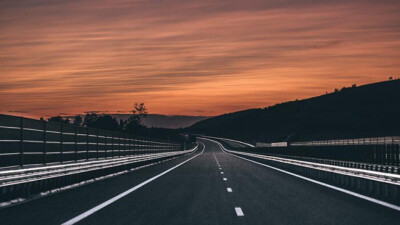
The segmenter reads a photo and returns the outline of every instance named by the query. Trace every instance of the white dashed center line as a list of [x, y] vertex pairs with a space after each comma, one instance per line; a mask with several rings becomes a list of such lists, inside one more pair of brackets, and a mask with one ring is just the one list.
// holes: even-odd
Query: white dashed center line
[[232, 189], [231, 188], [227, 188], [228, 193], [229, 192], [232, 192]]
[[241, 208], [239, 207], [235, 207], [235, 209], [237, 216], [244, 216], [244, 214]]
[[221, 172], [221, 174], [224, 174], [224, 172]]
[[224, 181], [227, 181], [227, 178], [223, 178]]

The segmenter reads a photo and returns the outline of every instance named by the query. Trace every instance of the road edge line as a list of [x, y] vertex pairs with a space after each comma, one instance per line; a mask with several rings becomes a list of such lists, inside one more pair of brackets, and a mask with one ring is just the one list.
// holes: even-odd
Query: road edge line
[[222, 151], [225, 153], [238, 158], [269, 168], [289, 175], [294, 176], [301, 179], [306, 180], [313, 183], [318, 184], [325, 187], [351, 195], [380, 205], [398, 211], [400, 211], [400, 206], [399, 206], [386, 202], [370, 197], [361, 194], [348, 190], [335, 186], [328, 184], [309, 178], [300, 175], [281, 169], [271, 166], [262, 163], [233, 154], [226, 151], [225, 147], [223, 147], [220, 143], [216, 141], [211, 139], [203, 138], [203, 139], [211, 141], [217, 143]]
[[200, 153], [181, 163], [147, 180], [131, 188], [112, 198], [94, 207], [75, 217], [61, 224], [62, 225], [71, 225], [76, 223], [82, 220], [100, 210], [105, 207], [122, 198], [136, 190], [155, 180], [160, 177], [175, 169], [188, 162], [200, 155], [204, 152], [205, 148], [204, 144], [202, 143], [204, 147], [203, 146], [203, 150]]

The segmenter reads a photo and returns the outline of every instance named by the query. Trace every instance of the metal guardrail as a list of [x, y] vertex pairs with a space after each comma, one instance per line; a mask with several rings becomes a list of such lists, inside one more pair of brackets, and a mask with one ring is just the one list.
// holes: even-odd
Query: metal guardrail
[[293, 142], [286, 146], [279, 146], [279, 147], [267, 145], [259, 146], [253, 149], [251, 148], [246, 149], [250, 152], [287, 157], [314, 158], [314, 159], [344, 161], [359, 163], [374, 164], [378, 165], [400, 167], [400, 137], [394, 137], [361, 138], [355, 139], [327, 140], [323, 141]]
[[291, 146], [336, 146], [357, 145], [376, 145], [389, 144], [387, 145], [396, 144], [400, 144], [400, 136], [393, 136], [389, 137], [376, 137], [366, 138], [348, 139], [326, 140], [311, 141], [301, 142], [292, 142], [288, 144]]
[[217, 140], [222, 143], [233, 149], [241, 151], [263, 155], [272, 156], [305, 161], [332, 165], [353, 168], [396, 174], [400, 174], [400, 145], [392, 142], [386, 142], [386, 144], [366, 145], [316, 145], [294, 146], [272, 146], [270, 145], [258, 146], [254, 148], [236, 148], [231, 146], [223, 140], [210, 137], [209, 138]]
[[0, 169], [31, 166], [56, 164], [123, 157], [132, 156], [138, 154], [177, 151], [182, 151], [182, 144], [150, 138], [140, 137], [125, 133], [105, 130], [81, 127], [65, 124], [54, 123], [19, 117], [0, 114]]
[[400, 167], [396, 166], [367, 163], [350, 161], [333, 160], [329, 159], [317, 158], [301, 157], [285, 155], [273, 154], [267, 154], [259, 152], [258, 154], [283, 158], [292, 159], [311, 162], [324, 164], [337, 166], [353, 168], [361, 169], [380, 172], [396, 174], [400, 174]]
[[170, 159], [195, 152], [198, 148], [198, 144], [194, 148], [187, 150], [175, 152], [168, 152], [147, 154], [121, 158], [102, 160], [96, 161], [75, 163], [64, 165], [57, 165], [34, 168], [4, 171], [0, 172], [0, 203], [3, 202], [0, 206], [9, 205], [13, 199], [24, 198], [54, 189], [61, 189], [84, 182], [89, 180], [98, 179], [109, 176], [113, 174], [118, 174], [143, 166], [147, 166], [161, 161]]
[[236, 151], [226, 150], [231, 153], [249, 156], [257, 158], [271, 160], [279, 162], [285, 163], [318, 169], [350, 175], [359, 176], [364, 178], [371, 179], [377, 181], [400, 185], [400, 175], [388, 173], [372, 171], [368, 170], [344, 167], [325, 164], [319, 163], [315, 163], [306, 161], [290, 159], [280, 157], [263, 155]]
[[397, 209], [400, 204], [400, 175], [372, 171], [366, 170], [321, 164], [276, 157], [272, 157], [261, 155], [228, 150], [229, 153], [258, 161], [277, 168], [283, 169], [290, 172], [307, 177], [349, 190], [387, 202], [394, 204]]
[[294, 142], [282, 142], [268, 143], [258, 142], [256, 143], [256, 147], [276, 147], [299, 146], [337, 146], [360, 145], [376, 145], [389, 144], [387, 145], [396, 144], [400, 144], [400, 136], [392, 136], [388, 137], [371, 137], [367, 138], [345, 139], [323, 140], [310, 141]]

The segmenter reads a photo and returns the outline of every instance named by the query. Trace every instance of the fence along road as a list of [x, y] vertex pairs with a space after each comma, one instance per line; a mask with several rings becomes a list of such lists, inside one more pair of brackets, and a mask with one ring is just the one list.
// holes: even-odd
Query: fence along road
[[23, 201], [27, 198], [36, 198], [38, 194], [50, 191], [57, 191], [63, 188], [79, 185], [80, 183], [125, 172], [140, 167], [146, 166], [190, 153], [193, 150], [184, 150], [181, 144], [157, 139], [134, 136], [129, 134], [75, 126], [4, 115], [0, 115], [0, 207]]
[[0, 169], [16, 168], [79, 162], [93, 160], [116, 158], [125, 157], [141, 154], [155, 153], [177, 151], [183, 150], [182, 145], [180, 144], [152, 138], [139, 137], [125, 133], [89, 128], [75, 126], [48, 122], [0, 114]]
[[0, 220], [6, 224], [158, 224], [319, 224], [400, 224], [400, 212], [357, 197], [248, 161], [223, 152], [218, 144], [200, 138], [201, 145], [196, 153], [156, 165], [70, 190], [15, 206], [2, 209], [0, 213]]

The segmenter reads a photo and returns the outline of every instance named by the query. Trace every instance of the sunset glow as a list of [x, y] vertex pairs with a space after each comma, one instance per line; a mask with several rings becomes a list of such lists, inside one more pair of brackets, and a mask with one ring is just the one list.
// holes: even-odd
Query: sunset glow
[[280, 102], [320, 95], [340, 87], [386, 80], [391, 76], [400, 77], [400, 1], [347, 0], [325, 1], [299, 0], [199, 1], [173, 0], [169, 1], [123, 0], [8, 0], [0, 2], [0, 113], [38, 117], [62, 114], [76, 114], [88, 111], [128, 112], [135, 102], [145, 102], [151, 113], [189, 115], [216, 115], [244, 109], [269, 106]]

